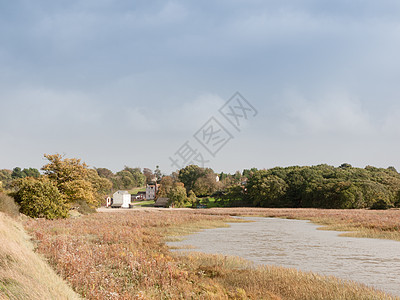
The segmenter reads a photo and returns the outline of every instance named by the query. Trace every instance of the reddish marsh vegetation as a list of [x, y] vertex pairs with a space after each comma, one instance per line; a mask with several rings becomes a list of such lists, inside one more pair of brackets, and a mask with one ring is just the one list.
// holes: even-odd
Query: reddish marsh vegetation
[[[391, 299], [390, 297], [363, 286], [313, 274], [275, 267], [246, 268], [247, 264], [240, 259], [206, 255], [177, 256], [170, 253], [164, 242], [165, 235], [186, 232], [181, 228], [189, 228], [189, 231], [223, 224], [228, 218], [222, 210], [205, 211], [156, 211], [152, 212], [138, 211], [130, 211], [122, 213], [100, 213], [74, 219], [52, 221], [46, 220], [30, 220], [26, 226], [38, 241], [38, 251], [46, 256], [54, 267], [72, 286], [82, 296], [89, 299]], [[207, 215], [208, 211], [218, 215]]]

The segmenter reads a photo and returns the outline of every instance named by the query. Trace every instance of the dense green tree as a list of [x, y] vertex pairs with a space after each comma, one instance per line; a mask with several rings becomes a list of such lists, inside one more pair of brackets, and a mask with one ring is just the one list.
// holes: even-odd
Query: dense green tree
[[187, 202], [193, 205], [197, 202], [197, 198], [195, 193], [191, 190], [190, 190], [187, 196]]
[[253, 202], [249, 202], [246, 191], [244, 187], [239, 185], [234, 185], [229, 187], [228, 187], [225, 192], [218, 192], [215, 196], [219, 205], [224, 206], [236, 207], [243, 206], [253, 206]]
[[12, 172], [11, 176], [13, 179], [17, 179], [26, 177], [26, 174], [24, 173], [20, 167], [15, 167]]
[[29, 169], [24, 168], [22, 171], [26, 176], [24, 177], [28, 177], [39, 178], [41, 176], [39, 170], [38, 170], [35, 168], [27, 168]]
[[110, 180], [115, 176], [113, 172], [110, 170], [106, 168], [97, 168], [95, 169], [100, 177], [109, 179]]
[[194, 185], [199, 178], [205, 175], [205, 170], [202, 168], [196, 165], [189, 165], [179, 171], [179, 175], [178, 176], [179, 180], [183, 183], [187, 191], [193, 190], [194, 186]]
[[69, 205], [66, 203], [65, 198], [59, 191], [54, 181], [52, 181], [45, 177], [38, 179], [30, 177], [18, 179], [15, 183], [17, 190], [14, 194], [15, 201], [20, 205], [20, 212], [31, 217], [52, 219], [59, 218], [64, 218], [68, 216]]
[[163, 176], [160, 182], [160, 186], [158, 191], [157, 196], [162, 198], [167, 197], [171, 190], [173, 186], [175, 181], [174, 180], [171, 176]]
[[207, 196], [211, 195], [218, 190], [218, 183], [216, 180], [216, 176], [212, 170], [208, 168], [208, 171], [205, 171], [205, 174], [196, 180], [193, 186], [192, 190], [196, 195], [201, 196]]
[[129, 190], [136, 187], [140, 187], [145, 185], [146, 181], [146, 177], [142, 173], [140, 168], [132, 168], [125, 166], [125, 168], [121, 171], [117, 172], [114, 176], [110, 177], [113, 184], [113, 189], [116, 190]]
[[249, 180], [247, 186], [247, 191], [249, 199], [252, 201], [254, 206], [269, 207], [283, 207], [287, 206], [285, 195], [285, 193], [288, 187], [285, 181], [279, 177], [275, 175], [270, 175], [265, 171], [257, 171]]
[[134, 185], [134, 187], [140, 187], [145, 185], [146, 181], [146, 177], [142, 172], [140, 168], [132, 168], [125, 166], [124, 171], [128, 171], [132, 176]]
[[[273, 207], [306, 207], [329, 208], [369, 208], [384, 203], [388, 207], [400, 204], [400, 174], [392, 168], [385, 169], [368, 166], [364, 169], [353, 167], [349, 164], [343, 164], [337, 168], [324, 164], [306, 167], [293, 166], [284, 168], [278, 167], [267, 170], [254, 171], [245, 186], [244, 192], [240, 194], [240, 187], [231, 187], [225, 184], [225, 192], [221, 193], [221, 198], [226, 205], [232, 205], [232, 203], [242, 203], [250, 205]], [[234, 185], [234, 180], [229, 183]], [[228, 195], [232, 200], [227, 199]]]
[[189, 165], [179, 171], [178, 179], [183, 183], [188, 194], [191, 189], [197, 196], [208, 196], [212, 194], [223, 186], [222, 182], [217, 182], [217, 176], [212, 169], [208, 168], [201, 168], [196, 165]]
[[175, 207], [183, 207], [188, 201], [188, 200], [185, 187], [180, 183], [175, 183], [171, 189], [168, 194], [169, 202], [169, 204], [174, 206]]
[[116, 176], [113, 182], [116, 189], [128, 190], [134, 188], [136, 185], [136, 183], [133, 176], [132, 175], [129, 171], [124, 170], [116, 173]]

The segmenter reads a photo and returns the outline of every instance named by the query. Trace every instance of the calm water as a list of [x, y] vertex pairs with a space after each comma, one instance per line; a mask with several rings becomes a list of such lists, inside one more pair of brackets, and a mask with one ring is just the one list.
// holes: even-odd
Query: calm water
[[201, 252], [240, 256], [259, 264], [275, 265], [299, 269], [305, 271], [311, 271], [326, 275], [332, 275], [345, 279], [357, 281], [377, 288], [396, 295], [400, 297], [400, 242], [387, 240], [339, 237], [338, 232], [317, 230], [319, 226], [302, 220], [291, 220], [272, 218], [244, 218], [255, 222], [249, 223], [232, 223], [230, 228], [221, 228], [206, 230], [196, 234], [188, 236], [186, 240], [180, 242], [168, 243], [172, 246], [191, 245]]

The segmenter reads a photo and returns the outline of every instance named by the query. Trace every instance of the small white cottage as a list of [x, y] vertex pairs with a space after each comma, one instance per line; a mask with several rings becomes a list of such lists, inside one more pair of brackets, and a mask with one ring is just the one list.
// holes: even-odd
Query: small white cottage
[[129, 192], [128, 191], [118, 190], [113, 195], [113, 200], [111, 206], [111, 207], [115, 207], [128, 208], [131, 203], [131, 196]]

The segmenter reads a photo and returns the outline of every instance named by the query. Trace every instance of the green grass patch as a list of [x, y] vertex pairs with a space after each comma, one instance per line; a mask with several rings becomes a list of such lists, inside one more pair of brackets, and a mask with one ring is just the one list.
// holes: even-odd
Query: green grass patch
[[137, 194], [139, 192], [144, 192], [146, 191], [146, 187], [137, 187], [135, 188], [134, 188], [130, 190], [127, 191], [131, 194]]
[[143, 201], [133, 202], [133, 206], [136, 207], [153, 207], [155, 203], [155, 201], [153, 200], [145, 200], [147, 201]]

